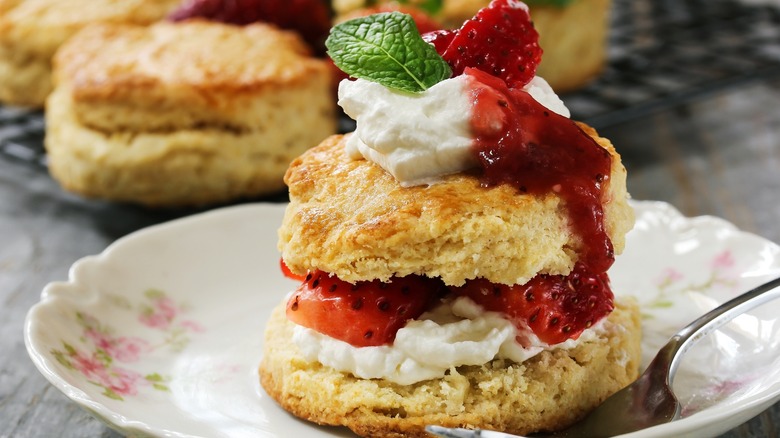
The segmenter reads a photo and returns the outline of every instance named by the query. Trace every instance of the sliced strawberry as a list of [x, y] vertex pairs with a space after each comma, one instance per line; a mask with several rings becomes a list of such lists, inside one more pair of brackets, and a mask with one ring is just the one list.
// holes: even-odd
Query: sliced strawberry
[[582, 264], [578, 263], [568, 276], [556, 275], [539, 275], [523, 285], [506, 286], [493, 284], [483, 279], [470, 280], [461, 288], [453, 288], [454, 293], [468, 297], [487, 310], [504, 313], [519, 328], [529, 327], [539, 339], [551, 345], [577, 338], [587, 328], [609, 314], [614, 309], [613, 298], [607, 274], [593, 274]]
[[279, 260], [281, 270], [284, 276], [293, 280], [300, 281], [304, 281], [305, 279], [305, 275], [299, 275], [292, 272], [286, 264], [282, 258], [280, 258], [280, 262]]
[[324, 41], [331, 26], [330, 10], [327, 3], [322, 0], [185, 0], [179, 7], [170, 14], [168, 18], [173, 21], [179, 21], [191, 18], [198, 17], [231, 24], [244, 25], [256, 22], [272, 23], [281, 28], [298, 32], [317, 53], [324, 53]]
[[398, 330], [404, 326], [408, 320], [418, 317], [442, 294], [444, 287], [442, 281], [414, 275], [404, 277], [394, 278], [389, 282], [383, 283], [376, 280], [351, 284], [321, 271], [315, 271], [307, 276], [304, 283], [293, 293], [287, 304], [286, 312], [288, 319], [295, 323], [358, 347], [386, 345], [392, 343]]
[[[534, 28], [526, 5], [517, 0], [493, 0], [487, 7], [482, 9], [470, 20], [466, 21], [460, 29], [450, 32], [455, 35], [450, 37], [443, 34], [435, 36], [443, 41], [433, 42], [439, 53], [450, 65], [455, 76], [462, 74], [465, 68], [470, 67], [478, 69], [503, 79], [510, 87], [521, 88], [533, 78], [542, 55], [542, 50], [538, 44], [538, 34]], [[444, 40], [451, 38], [450, 42], [445, 47]], [[422, 37], [430, 42], [431, 35]]]

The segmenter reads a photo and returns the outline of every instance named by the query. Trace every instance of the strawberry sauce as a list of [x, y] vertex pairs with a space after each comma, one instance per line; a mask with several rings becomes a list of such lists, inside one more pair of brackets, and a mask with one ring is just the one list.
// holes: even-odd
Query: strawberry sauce
[[475, 107], [472, 128], [476, 134], [475, 150], [483, 172], [481, 177], [482, 185], [487, 187], [499, 184], [510, 184], [523, 193], [539, 195], [555, 192], [563, 199], [568, 210], [571, 225], [583, 240], [579, 259], [594, 273], [605, 273], [614, 261], [613, 246], [605, 229], [602, 204], [602, 191], [609, 178], [611, 165], [610, 154], [572, 121], [545, 108], [526, 92], [515, 88], [510, 89], [503, 80], [474, 69], [466, 69], [465, 74], [472, 76], [478, 84], [473, 90]]

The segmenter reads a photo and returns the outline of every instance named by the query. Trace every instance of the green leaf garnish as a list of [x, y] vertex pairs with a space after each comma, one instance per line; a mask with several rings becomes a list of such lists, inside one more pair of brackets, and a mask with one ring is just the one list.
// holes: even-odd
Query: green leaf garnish
[[433, 47], [422, 39], [411, 16], [397, 12], [372, 15], [358, 18], [344, 22], [334, 27], [325, 43], [330, 56], [338, 67], [350, 76], [373, 81], [392, 89], [414, 93], [423, 91], [451, 76], [451, 69]]

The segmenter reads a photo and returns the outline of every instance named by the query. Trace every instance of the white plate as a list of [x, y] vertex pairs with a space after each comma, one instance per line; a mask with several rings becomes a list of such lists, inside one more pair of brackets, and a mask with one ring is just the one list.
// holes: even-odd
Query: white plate
[[[284, 205], [245, 205], [213, 211], [145, 229], [117, 241], [98, 256], [86, 257], [73, 265], [69, 281], [48, 284], [40, 301], [28, 314], [25, 330], [26, 346], [36, 366], [55, 387], [116, 429], [128, 434], [173, 437], [311, 437], [352, 436], [346, 429], [314, 427], [281, 411], [259, 386], [255, 371], [260, 359], [263, 327], [270, 311], [295, 284], [280, 275], [276, 233]], [[629, 235], [627, 249], [611, 271], [615, 292], [637, 295], [644, 309], [644, 350], [647, 358], [678, 328], [720, 302], [780, 274], [780, 248], [771, 242], [741, 231], [722, 220], [713, 217], [685, 218], [666, 203], [636, 202], [638, 224]], [[675, 386], [685, 405], [685, 419], [628, 435], [632, 437], [713, 436], [739, 425], [780, 399], [780, 301], [738, 319], [694, 347], [680, 369]]]

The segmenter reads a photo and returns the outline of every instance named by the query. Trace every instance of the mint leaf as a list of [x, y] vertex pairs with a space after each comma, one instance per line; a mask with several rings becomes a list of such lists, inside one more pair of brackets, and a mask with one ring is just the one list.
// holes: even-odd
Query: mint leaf
[[347, 21], [334, 27], [325, 43], [330, 56], [338, 67], [350, 76], [373, 81], [392, 89], [414, 93], [423, 91], [451, 76], [451, 69], [436, 51], [434, 47], [423, 41], [411, 16], [397, 12], [371, 15]]

